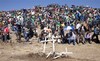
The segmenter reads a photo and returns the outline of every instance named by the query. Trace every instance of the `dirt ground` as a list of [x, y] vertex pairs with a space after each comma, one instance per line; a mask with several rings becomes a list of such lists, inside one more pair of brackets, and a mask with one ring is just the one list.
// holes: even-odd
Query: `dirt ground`
[[[69, 55], [67, 56], [69, 57], [59, 58], [54, 60], [51, 58], [46, 59], [46, 56], [44, 55], [41, 56], [40, 53], [41, 51], [42, 53], [43, 45], [42, 43], [38, 43], [35, 38], [31, 39], [31, 42], [26, 42], [24, 41], [20, 43], [16, 42], [16, 38], [13, 34], [11, 35], [12, 39], [13, 42], [11, 43], [5, 43], [1, 41], [0, 42], [0, 61], [63, 61], [61, 60], [66, 61], [100, 61], [100, 44], [92, 43], [93, 44], [86, 43], [85, 45], [81, 44], [76, 45], [74, 46], [73, 44], [67, 45], [69, 44], [59, 44], [57, 43], [55, 44], [56, 48], [56, 52], [65, 52], [65, 48], [67, 47], [69, 52], [73, 52], [73, 54]], [[46, 47], [46, 53], [50, 53], [48, 52], [52, 51], [52, 44], [51, 42], [47, 44]], [[23, 38], [22, 40], [24, 40]]]
[[[63, 61], [61, 60], [66, 61], [100, 61], [100, 44], [92, 43], [93, 44], [88, 44], [88, 43], [84, 45], [81, 44], [73, 46], [71, 43], [71, 45], [65, 44], [60, 44], [56, 43], [55, 46], [56, 44], [56, 52], [64, 52], [66, 47], [67, 47], [69, 52], [73, 52], [73, 54], [71, 55], [68, 56], [70, 57], [61, 58], [57, 58], [59, 59], [54, 60], [51, 58], [46, 59], [46, 56], [43, 56], [39, 55], [39, 52], [42, 52], [42, 48], [43, 44], [41, 43], [36, 42], [38, 41], [32, 41], [30, 42], [23, 42], [19, 43], [15, 42], [11, 43], [6, 43], [0, 42], [0, 61]], [[52, 43], [48, 43], [46, 46], [46, 53], [50, 53], [48, 52], [52, 51]]]

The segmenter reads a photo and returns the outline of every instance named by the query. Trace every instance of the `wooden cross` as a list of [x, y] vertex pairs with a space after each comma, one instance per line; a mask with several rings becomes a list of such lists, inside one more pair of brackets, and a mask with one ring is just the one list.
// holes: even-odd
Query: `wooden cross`
[[43, 51], [43, 53], [46, 53], [46, 42], [47, 42], [51, 41], [49, 42], [53, 41], [52, 47], [53, 49], [51, 52], [47, 54], [46, 58], [47, 58], [51, 55], [53, 55], [53, 59], [56, 59], [62, 56], [66, 56], [70, 54], [74, 54], [72, 52], [68, 52], [66, 47], [65, 51], [66, 50], [65, 52], [61, 52], [59, 53], [55, 52], [55, 43], [56, 39], [55, 41], [53, 37], [52, 40], [46, 40], [46, 36], [45, 38], [45, 41], [41, 41], [44, 42]]

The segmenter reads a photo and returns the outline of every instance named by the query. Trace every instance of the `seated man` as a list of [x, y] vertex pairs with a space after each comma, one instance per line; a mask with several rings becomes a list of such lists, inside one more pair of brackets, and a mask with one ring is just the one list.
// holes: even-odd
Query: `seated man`
[[[48, 36], [47, 38], [48, 33], [43, 30], [39, 36], [39, 40], [38, 41], [42, 42], [40, 41], [45, 41], [45, 37], [47, 41], [48, 40]], [[43, 42], [43, 43], [44, 43], [45, 42]]]
[[84, 44], [85, 40], [84, 35], [82, 33], [78, 33], [80, 34], [77, 34], [76, 38], [77, 37], [76, 43], [77, 41], [77, 44], [81, 43]]
[[92, 37], [92, 39], [93, 41], [95, 36], [96, 38], [95, 42], [98, 43], [100, 43], [99, 38], [99, 30], [98, 26], [95, 26], [94, 29], [94, 33]]
[[57, 34], [53, 34], [55, 35], [52, 35], [52, 38], [55, 42], [60, 43], [61, 43], [59, 35], [58, 37]]
[[69, 45], [73, 40], [73, 44], [74, 46], [76, 41], [76, 37], [75, 33], [71, 31], [69, 34], [69, 37], [67, 38]]
[[4, 42], [8, 42], [9, 38], [10, 40], [9, 30], [8, 26], [5, 26], [3, 30], [3, 34], [2, 37]]
[[90, 40], [91, 42], [91, 35], [88, 31], [85, 35], [85, 44], [87, 41], [91, 44]]
[[29, 42], [29, 29], [28, 28], [24, 28], [24, 34], [23, 32], [25, 40], [27, 42]]

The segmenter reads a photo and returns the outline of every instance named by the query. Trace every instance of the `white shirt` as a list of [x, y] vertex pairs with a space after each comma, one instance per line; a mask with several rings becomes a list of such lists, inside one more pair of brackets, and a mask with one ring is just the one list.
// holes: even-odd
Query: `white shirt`
[[76, 29], [79, 29], [81, 26], [82, 25], [78, 23], [76, 26]]
[[67, 39], [75, 40], [76, 39], [76, 35], [72, 32], [72, 36], [69, 38]]

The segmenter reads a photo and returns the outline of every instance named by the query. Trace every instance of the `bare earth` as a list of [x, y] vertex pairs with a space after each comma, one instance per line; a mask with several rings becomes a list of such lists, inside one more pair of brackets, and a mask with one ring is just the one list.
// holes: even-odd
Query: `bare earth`
[[[14, 41], [13, 45], [12, 43], [6, 43], [0, 42], [0, 61], [43, 61], [41, 60], [46, 61], [52, 61], [52, 58], [46, 59], [46, 56], [41, 56], [40, 57], [39, 52], [42, 52], [42, 48], [43, 44], [42, 43], [38, 43], [35, 41], [31, 42], [32, 43], [28, 42], [16, 43]], [[100, 61], [100, 46], [99, 44], [91, 43], [93, 44], [88, 44], [88, 43], [84, 45], [81, 44], [74, 46], [71, 44], [72, 45], [64, 44], [57, 44], [56, 42], [56, 52], [64, 52], [66, 47], [69, 49], [67, 50], [74, 53], [71, 55], [68, 56], [70, 57], [63, 58], [59, 58], [53, 61], [62, 61], [60, 60], [67, 61], [65, 60], [72, 61]], [[52, 51], [52, 44], [50, 43], [47, 44], [46, 53], [50, 53], [48, 52]], [[36, 54], [37, 53], [39, 54]]]
[[[100, 44], [93, 43], [91, 44], [87, 43], [84, 45], [81, 44], [73, 46], [71, 43], [71, 45], [65, 44], [60, 44], [56, 43], [55, 46], [56, 44], [56, 52], [64, 52], [66, 47], [67, 47], [69, 52], [73, 52], [73, 54], [68, 56], [69, 57], [59, 58], [55, 60], [54, 60], [51, 58], [46, 59], [46, 57], [47, 56], [43, 55], [41, 57], [40, 52], [42, 52], [42, 48], [43, 44], [42, 43], [38, 43], [34, 38], [30, 40], [32, 41], [30, 42], [26, 42], [24, 41], [20, 43], [16, 42], [15, 39], [16, 39], [14, 35], [11, 35], [12, 38], [13, 36], [12, 41], [14, 42], [10, 43], [5, 43], [0, 41], [0, 61], [100, 61]], [[51, 42], [47, 44], [46, 47], [46, 53], [50, 53], [48, 52], [52, 51], [52, 44]], [[24, 40], [23, 38], [22, 40]]]

